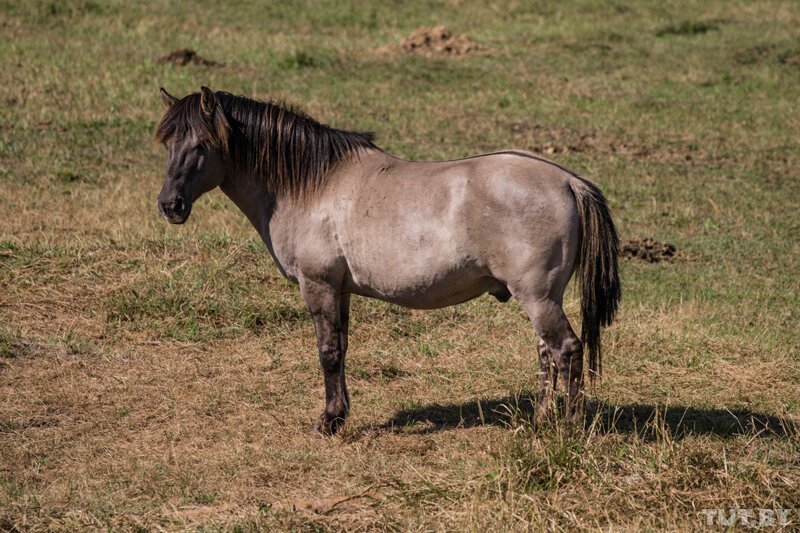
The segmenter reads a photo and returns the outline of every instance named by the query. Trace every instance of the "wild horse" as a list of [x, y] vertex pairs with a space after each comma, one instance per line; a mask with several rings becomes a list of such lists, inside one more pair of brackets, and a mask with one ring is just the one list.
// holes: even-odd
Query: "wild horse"
[[[326, 393], [326, 406], [314, 427], [322, 434], [333, 434], [344, 421], [350, 407], [344, 372], [351, 293], [409, 307], [429, 309], [459, 304], [487, 292], [504, 302], [514, 295], [525, 310], [541, 340], [538, 346], [541, 369], [539, 416], [547, 416], [552, 408], [552, 392], [560, 375], [565, 384], [568, 419], [574, 420], [583, 390], [583, 346], [588, 348], [591, 377], [601, 370], [600, 328], [612, 323], [621, 294], [618, 272], [618, 238], [605, 198], [595, 185], [554, 163], [526, 151], [509, 150], [444, 162], [409, 161], [390, 155], [374, 145], [372, 134], [339, 130], [323, 125], [296, 109], [273, 102], [264, 102], [204, 88], [179, 99], [160, 89], [166, 109], [154, 136], [168, 149], [167, 171], [157, 204], [162, 215], [173, 224], [185, 223], [196, 199], [218, 186], [253, 223], [282, 273], [298, 285], [313, 318]], [[581, 286], [582, 338], [575, 335], [562, 308], [563, 292], [576, 268]]]

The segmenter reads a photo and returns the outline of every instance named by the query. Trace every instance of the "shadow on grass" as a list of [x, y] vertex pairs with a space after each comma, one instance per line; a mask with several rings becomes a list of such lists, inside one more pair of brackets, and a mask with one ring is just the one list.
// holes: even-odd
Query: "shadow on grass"
[[[675, 440], [692, 435], [712, 435], [725, 438], [744, 436], [763, 438], [789, 438], [797, 434], [797, 424], [788, 418], [742, 409], [708, 409], [685, 406], [657, 406], [640, 404], [626, 405], [613, 405], [590, 400], [586, 405], [585, 425], [588, 429], [592, 424], [599, 433], [625, 433], [636, 434], [646, 440], [654, 439], [665, 432]], [[511, 396], [504, 398], [443, 405], [432, 404], [399, 411], [379, 429], [414, 434], [426, 434], [455, 429], [490, 425], [509, 427], [519, 421], [532, 422], [535, 414], [535, 402], [530, 394], [517, 397]]]

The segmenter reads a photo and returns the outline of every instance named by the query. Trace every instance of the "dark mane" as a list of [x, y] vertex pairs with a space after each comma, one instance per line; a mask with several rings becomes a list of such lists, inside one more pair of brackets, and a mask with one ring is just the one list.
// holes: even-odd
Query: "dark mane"
[[354, 132], [339, 130], [320, 123], [293, 106], [272, 101], [264, 102], [224, 92], [215, 92], [216, 99], [225, 117], [210, 116], [201, 111], [201, 93], [192, 93], [174, 103], [165, 113], [155, 131], [155, 140], [165, 143], [193, 132], [206, 144], [220, 149], [236, 170], [264, 177], [271, 192], [276, 195], [287, 194], [296, 197], [303, 197], [320, 191], [327, 177], [337, 164], [363, 149], [376, 148], [371, 132]]

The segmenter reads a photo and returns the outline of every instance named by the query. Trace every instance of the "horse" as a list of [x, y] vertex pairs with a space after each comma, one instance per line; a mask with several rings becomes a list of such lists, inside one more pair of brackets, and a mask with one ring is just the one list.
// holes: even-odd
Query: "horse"
[[[596, 185], [559, 165], [527, 151], [507, 150], [447, 161], [417, 161], [398, 158], [377, 147], [372, 133], [340, 130], [320, 123], [290, 104], [258, 100], [206, 88], [178, 99], [160, 88], [165, 110], [156, 128], [155, 139], [167, 149], [167, 169], [156, 206], [163, 217], [172, 224], [185, 223], [197, 198], [217, 187], [244, 213], [261, 237], [281, 273], [298, 287], [314, 323], [320, 365], [324, 376], [325, 408], [313, 426], [320, 435], [332, 435], [342, 426], [350, 408], [345, 372], [351, 294], [368, 297], [411, 308], [432, 309], [460, 304], [488, 292], [503, 303], [514, 295], [528, 316], [540, 340], [536, 345], [541, 369], [536, 420], [547, 419], [554, 409], [553, 395], [559, 375], [564, 385], [566, 418], [573, 423], [584, 402], [583, 351], [587, 347], [591, 380], [601, 372], [601, 328], [612, 324], [621, 295], [618, 267], [618, 237], [605, 196]], [[574, 333], [562, 307], [564, 291], [575, 270], [581, 286], [581, 338]]]

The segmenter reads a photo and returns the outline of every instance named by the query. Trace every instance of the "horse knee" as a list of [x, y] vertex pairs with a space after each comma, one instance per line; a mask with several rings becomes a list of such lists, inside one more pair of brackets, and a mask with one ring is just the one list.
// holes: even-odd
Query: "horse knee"
[[329, 346], [323, 346], [319, 351], [320, 364], [324, 372], [329, 373], [338, 373], [341, 368], [343, 357], [343, 353], [341, 349], [338, 345], [333, 345]]
[[548, 347], [546, 343], [543, 339], [540, 339], [537, 346], [538, 354], [539, 352], [540, 356], [544, 356], [548, 354]]
[[544, 340], [540, 339], [537, 348], [537, 350], [539, 357], [540, 366], [543, 372], [552, 372], [551, 365], [555, 362], [553, 358], [550, 350], [548, 346]]
[[583, 344], [578, 338], [574, 336], [569, 336], [566, 340], [563, 345], [563, 349], [565, 353], [569, 353], [571, 358], [577, 357], [578, 359], [582, 359], [583, 351]]

